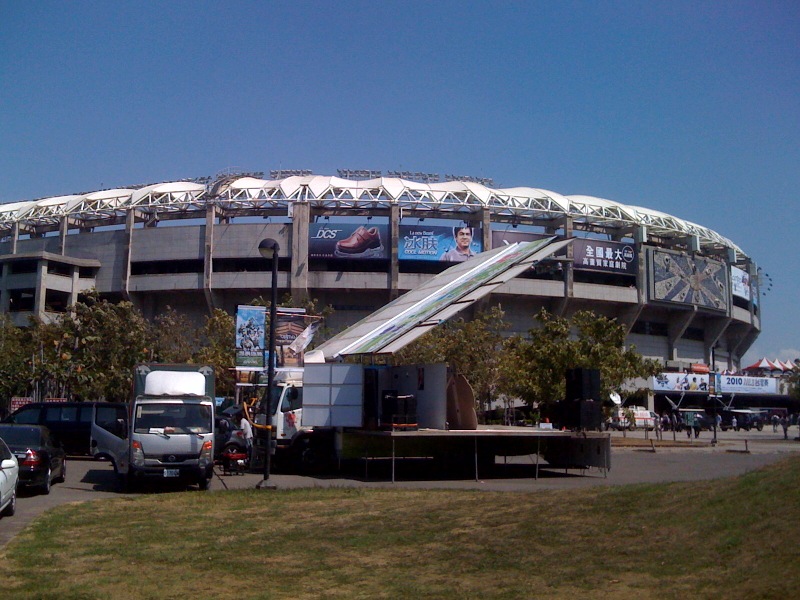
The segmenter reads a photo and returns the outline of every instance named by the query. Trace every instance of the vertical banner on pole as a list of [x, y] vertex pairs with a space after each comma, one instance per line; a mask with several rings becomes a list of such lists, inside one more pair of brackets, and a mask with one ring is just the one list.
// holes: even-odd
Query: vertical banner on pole
[[236, 334], [235, 338], [236, 362], [236, 367], [254, 367], [265, 368], [265, 333], [266, 311], [265, 307], [241, 305], [237, 307], [236, 322]]

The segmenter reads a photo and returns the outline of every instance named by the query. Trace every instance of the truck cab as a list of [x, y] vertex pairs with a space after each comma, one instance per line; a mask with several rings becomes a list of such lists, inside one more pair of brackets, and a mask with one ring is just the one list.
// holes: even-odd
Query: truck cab
[[214, 422], [213, 369], [194, 365], [139, 365], [134, 385], [135, 394], [123, 418], [117, 413], [98, 413], [92, 425], [92, 455], [111, 459], [123, 489], [128, 489], [143, 481], [178, 482], [198, 485], [202, 490], [207, 488], [213, 474]]
[[275, 379], [276, 388], [273, 393], [272, 419], [277, 447], [280, 451], [290, 447], [297, 435], [306, 429], [303, 425], [303, 370], [285, 370], [277, 369]]

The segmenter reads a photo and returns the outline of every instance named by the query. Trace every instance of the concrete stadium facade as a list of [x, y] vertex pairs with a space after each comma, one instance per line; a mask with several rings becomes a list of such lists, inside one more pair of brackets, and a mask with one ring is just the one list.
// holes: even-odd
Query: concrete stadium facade
[[[501, 304], [514, 332], [528, 331], [540, 307], [564, 316], [586, 309], [617, 319], [628, 329], [627, 341], [646, 356], [661, 360], [671, 369], [683, 369], [694, 363], [710, 363], [713, 355], [719, 370], [734, 369], [760, 332], [757, 266], [736, 244], [706, 227], [652, 210], [586, 196], [569, 196], [534, 188], [495, 189], [476, 182], [421, 183], [397, 177], [375, 177], [365, 180], [309, 175], [271, 179], [231, 174], [206, 182], [179, 181], [0, 205], [0, 310], [22, 326], [32, 314], [45, 319], [64, 310], [91, 287], [110, 299], [129, 299], [151, 319], [169, 306], [199, 321], [215, 307], [234, 313], [238, 305], [268, 294], [271, 264], [259, 256], [258, 245], [265, 238], [279, 241], [279, 294], [315, 299], [336, 309], [329, 325], [338, 331], [450, 266], [442, 260], [449, 230], [469, 228], [475, 251], [548, 235], [575, 238], [567, 253], [502, 286], [489, 301]], [[343, 253], [346, 235], [363, 240], [369, 231], [375, 238], [371, 255]]]

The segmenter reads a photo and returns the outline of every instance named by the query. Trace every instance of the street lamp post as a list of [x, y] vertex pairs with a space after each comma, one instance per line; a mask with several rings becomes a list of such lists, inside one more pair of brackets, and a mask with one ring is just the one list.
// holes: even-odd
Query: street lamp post
[[711, 349], [711, 367], [709, 371], [709, 399], [712, 404], [713, 428], [713, 433], [712, 446], [716, 446], [717, 442], [717, 393], [718, 395], [716, 376], [715, 345]]
[[277, 304], [277, 280], [279, 245], [275, 239], [264, 239], [259, 244], [259, 252], [263, 258], [271, 260], [271, 298], [269, 332], [269, 355], [267, 369], [268, 376], [267, 383], [267, 388], [262, 397], [261, 408], [265, 415], [266, 435], [266, 453], [264, 464], [263, 481], [267, 482], [270, 476], [272, 445], [272, 404], [271, 399], [273, 391], [275, 374], [276, 344], [275, 340]]

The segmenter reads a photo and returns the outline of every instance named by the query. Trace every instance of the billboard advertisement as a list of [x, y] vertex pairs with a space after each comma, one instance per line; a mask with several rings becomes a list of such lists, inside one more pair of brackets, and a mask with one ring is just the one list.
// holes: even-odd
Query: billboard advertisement
[[731, 289], [733, 295], [748, 301], [751, 299], [751, 282], [750, 275], [745, 271], [735, 266], [731, 266]]
[[[237, 307], [235, 347], [236, 355], [236, 367], [244, 371], [260, 371], [266, 369], [269, 352], [267, 307], [241, 305]], [[275, 333], [276, 358], [275, 367], [302, 366], [303, 351], [313, 337], [316, 327], [307, 331], [306, 309], [278, 307], [277, 311]]]
[[240, 305], [237, 307], [236, 320], [235, 351], [236, 367], [249, 367], [264, 368], [265, 332], [266, 311], [265, 307]]
[[653, 300], [687, 304], [705, 308], [727, 311], [729, 303], [729, 291], [726, 264], [707, 258], [683, 253], [651, 249], [652, 257], [650, 284], [650, 296]]
[[577, 238], [573, 242], [573, 264], [575, 269], [582, 270], [598, 271], [621, 274], [636, 275], [638, 267], [638, 259], [635, 244], [611, 241]]
[[715, 390], [709, 389], [709, 374], [684, 373], [661, 373], [653, 378], [652, 382], [653, 390], [657, 392], [694, 392], [724, 394], [778, 394], [776, 378], [760, 377], [751, 377], [740, 375], [734, 375], [716, 374], [718, 384]]
[[727, 393], [747, 393], [770, 394], [777, 394], [778, 390], [777, 385], [778, 381], [774, 378], [764, 377], [751, 377], [740, 375], [726, 375], [724, 374], [720, 376], [720, 387], [722, 392]]
[[398, 245], [398, 260], [418, 260], [429, 261], [462, 262], [471, 258], [483, 251], [482, 242], [482, 229], [478, 227], [473, 227], [458, 225], [451, 227], [447, 226], [427, 225], [423, 224], [416, 225], [400, 225], [400, 239]]
[[306, 328], [305, 315], [305, 309], [294, 309], [280, 308], [277, 315], [275, 337], [277, 360], [277, 366], [281, 367], [288, 366], [300, 366], [302, 351], [296, 352], [291, 346]]
[[709, 374], [683, 373], [661, 373], [654, 377], [652, 383], [654, 391], [659, 392], [673, 391], [680, 392], [709, 392]]
[[309, 238], [309, 257], [327, 259], [347, 259], [362, 260], [389, 259], [391, 250], [388, 225], [371, 225], [368, 221], [358, 223], [310, 223]]

